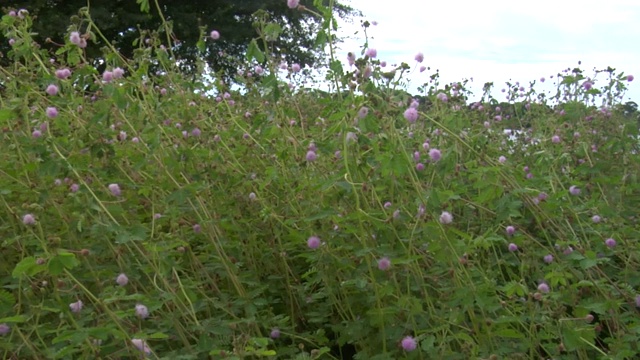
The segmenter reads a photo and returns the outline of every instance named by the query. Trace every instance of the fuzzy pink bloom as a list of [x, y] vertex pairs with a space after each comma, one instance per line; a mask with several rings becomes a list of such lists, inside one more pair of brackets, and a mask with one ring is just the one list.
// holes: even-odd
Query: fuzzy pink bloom
[[446, 103], [447, 101], [448, 103], [448, 99], [447, 95], [441, 92], [437, 94], [436, 98], [441, 101]]
[[548, 293], [550, 290], [549, 285], [545, 283], [540, 283], [537, 289], [542, 293]]
[[500, 163], [505, 163], [507, 159], [506, 158], [505, 156], [500, 156], [498, 160]]
[[419, 70], [420, 72], [424, 72], [426, 69], [426, 67], [424, 66], [420, 66]]
[[113, 183], [113, 184], [108, 185], [108, 188], [112, 195], [116, 196], [120, 196], [121, 194], [121, 190], [118, 184]]
[[108, 83], [112, 81], [114, 77], [114, 76], [112, 71], [104, 71], [103, 75], [102, 76], [103, 80]]
[[595, 215], [591, 218], [594, 223], [599, 223], [601, 221], [601, 217], [599, 215]]
[[549, 263], [553, 262], [554, 258], [552, 254], [547, 254], [549, 255], [545, 255], [543, 259], [545, 263], [549, 264]]
[[577, 196], [578, 195], [582, 192], [581, 191], [577, 186], [573, 185], [571, 187], [570, 185], [569, 192], [572, 196], [573, 195]]
[[368, 48], [365, 53], [365, 55], [370, 57], [371, 58], [376, 58], [377, 56], [377, 50], [374, 48]]
[[417, 163], [419, 164], [416, 164], [416, 170], [419, 171], [423, 171], [425, 169], [425, 165], [421, 163]]
[[56, 85], [52, 84], [51, 84], [47, 86], [46, 90], [45, 90], [47, 94], [51, 96], [55, 96], [58, 92], [58, 88]]
[[404, 113], [404, 116], [407, 121], [411, 123], [413, 123], [417, 120], [418, 116], [418, 112], [415, 108], [411, 107], [407, 109], [406, 109]]
[[122, 273], [118, 275], [118, 276], [116, 279], [116, 283], [121, 286], [125, 286], [127, 285], [129, 280], [126, 274]]
[[628, 75], [627, 77], [627, 81], [630, 82], [634, 80], [634, 76], [632, 75]]
[[367, 116], [369, 109], [367, 107], [363, 107], [359, 110], [358, 115], [358, 117], [361, 119]]
[[512, 236], [515, 232], [516, 230], [514, 226], [507, 226], [505, 232], [506, 230], [506, 232], [508, 236]]
[[71, 44], [72, 43], [79, 46], [81, 42], [81, 38], [79, 32], [74, 32], [71, 32], [70, 37]]
[[58, 110], [54, 107], [47, 107], [46, 111], [46, 115], [50, 118], [54, 118], [57, 117], [58, 113]]
[[453, 219], [453, 217], [451, 213], [445, 211], [440, 215], [439, 219], [440, 223], [445, 224], [445, 225], [448, 224], [452, 223]]
[[516, 244], [512, 243], [511, 243], [508, 245], [508, 249], [510, 252], [514, 252], [518, 250], [518, 246]]
[[214, 30], [212, 31], [211, 31], [210, 35], [211, 39], [216, 40], [218, 40], [220, 37], [220, 35], [218, 31]]
[[71, 71], [67, 68], [62, 68], [64, 69], [59, 69], [55, 71], [55, 74], [58, 79], [66, 79], [71, 76]]
[[113, 77], [114, 79], [118, 79], [123, 77], [124, 75], [124, 71], [122, 68], [118, 67], [117, 67], [112, 71]]
[[383, 271], [385, 271], [389, 269], [391, 265], [391, 262], [388, 257], [384, 257], [378, 260], [378, 268]]
[[553, 137], [552, 135], [552, 142], [558, 144], [556, 143], [560, 143], [561, 140], [559, 136], [558, 135], [554, 135]]
[[321, 242], [319, 237], [315, 236], [311, 236], [308, 240], [307, 243], [308, 247], [312, 249], [316, 249], [320, 246]]
[[313, 150], [309, 150], [306, 155], [306, 159], [308, 162], [312, 162], [316, 160], [317, 159], [317, 155]]
[[147, 307], [146, 306], [141, 304], [137, 304], [135, 307], [135, 311], [137, 316], [143, 319], [145, 319], [149, 316], [149, 312]]
[[0, 335], [5, 335], [9, 333], [11, 329], [6, 323], [2, 323], [1, 325], [0, 323]]
[[616, 245], [617, 244], [615, 240], [611, 238], [609, 238], [605, 240], [605, 245], [610, 248], [614, 248]]
[[149, 354], [151, 353], [151, 349], [150, 348], [147, 344], [145, 340], [135, 338], [131, 340], [132, 345], [138, 349], [138, 350], [143, 352], [147, 354]]
[[277, 328], [275, 328], [271, 330], [270, 336], [272, 339], [276, 339], [280, 337], [280, 330]]
[[289, 8], [294, 9], [298, 7], [299, 5], [299, 0], [287, 0], [287, 4]]
[[414, 351], [417, 347], [417, 343], [415, 339], [414, 338], [410, 336], [406, 336], [406, 337], [402, 339], [401, 343], [402, 349], [408, 352]]
[[422, 52], [420, 52], [416, 54], [414, 59], [419, 63], [422, 63], [424, 59], [424, 56]]
[[26, 225], [34, 225], [35, 223], [35, 217], [31, 214], [27, 214], [23, 216], [23, 224]]
[[69, 306], [70, 310], [74, 313], [78, 313], [82, 310], [83, 306], [83, 302], [80, 300], [77, 301], [77, 302], [69, 304]]
[[298, 72], [301, 70], [301, 66], [299, 64], [295, 63], [293, 64], [292, 65], [292, 71], [297, 73]]
[[441, 158], [441, 151], [437, 149], [433, 148], [434, 149], [430, 149], [429, 154], [430, 158], [435, 162], [439, 161]]

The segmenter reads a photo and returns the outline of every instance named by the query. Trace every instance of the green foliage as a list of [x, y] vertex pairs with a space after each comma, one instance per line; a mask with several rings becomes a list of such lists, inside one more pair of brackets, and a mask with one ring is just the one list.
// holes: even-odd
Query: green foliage
[[[132, 59], [105, 47], [106, 74], [93, 68], [87, 55], [66, 39], [54, 53], [34, 46], [31, 17], [3, 16], [0, 31], [16, 40], [9, 54], [10, 63], [0, 69], [1, 200], [0, 325], [0, 357], [58, 359], [127, 358], [212, 359], [276, 358], [281, 359], [484, 359], [488, 358], [621, 359], [638, 357], [639, 230], [637, 208], [640, 203], [638, 129], [633, 104], [618, 104], [625, 78], [607, 71], [612, 81], [596, 92], [579, 85], [585, 79], [579, 70], [559, 82], [571, 96], [540, 100], [531, 88], [527, 101], [499, 103], [493, 97], [467, 107], [465, 83], [439, 86], [437, 72], [419, 100], [419, 120], [410, 125], [403, 116], [413, 97], [401, 89], [407, 64], [383, 74], [377, 60], [359, 56], [352, 69], [335, 58], [327, 62], [332, 92], [301, 88], [308, 76], [290, 69], [283, 80], [278, 55], [268, 49], [286, 30], [265, 11], [253, 13], [252, 34], [239, 61], [254, 74], [236, 77], [243, 90], [227, 93], [222, 85], [183, 75], [174, 50], [140, 42]], [[314, 41], [332, 51], [333, 10], [315, 1], [324, 28]], [[87, 12], [80, 21], [97, 34], [103, 31]], [[404, 351], [399, 343], [409, 335], [417, 342], [415, 351]], [[131, 6], [153, 11], [154, 2], [139, 1]], [[597, 108], [592, 101], [602, 92], [607, 108]], [[68, 80], [55, 75], [62, 67], [72, 70]], [[197, 58], [194, 66], [204, 72], [206, 58]], [[322, 242], [317, 248], [306, 243], [314, 235]], [[522, 131], [505, 135], [506, 123]], [[147, 72], [152, 63], [160, 68], [158, 75]], [[47, 94], [48, 85], [56, 85], [58, 94]]]

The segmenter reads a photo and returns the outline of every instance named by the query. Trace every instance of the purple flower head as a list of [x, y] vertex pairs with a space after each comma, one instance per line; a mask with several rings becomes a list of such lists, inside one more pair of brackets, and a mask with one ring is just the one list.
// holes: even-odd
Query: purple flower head
[[637, 295], [635, 299], [635, 303], [636, 307], [640, 307], [640, 295]]
[[23, 224], [28, 226], [30, 225], [34, 225], [35, 223], [35, 219], [34, 215], [30, 214], [27, 214], [23, 216]]
[[54, 118], [58, 116], [58, 110], [54, 107], [47, 107], [46, 111], [46, 115], [50, 118]]
[[431, 150], [430, 148], [429, 154], [430, 158], [435, 162], [439, 161], [441, 158], [441, 152], [439, 149], [433, 148]]
[[547, 283], [542, 282], [544, 283], [540, 283], [537, 288], [541, 293], [547, 293], [551, 290], [550, 289]]
[[201, 130], [199, 128], [195, 128], [191, 131], [191, 135], [195, 137], [199, 137], [201, 134]]
[[506, 158], [505, 156], [500, 156], [498, 160], [500, 163], [505, 163], [507, 159]]
[[369, 109], [366, 107], [361, 107], [361, 108], [358, 113], [358, 117], [361, 119], [367, 116]]
[[511, 243], [508, 245], [508, 249], [510, 252], [514, 252], [518, 250], [518, 246], [516, 244], [512, 243]]
[[320, 246], [321, 242], [320, 238], [316, 236], [312, 236], [308, 238], [307, 244], [310, 249], [316, 249]]
[[599, 215], [595, 215], [590, 219], [595, 223], [599, 223], [601, 221], [601, 217]]
[[437, 99], [443, 102], [448, 102], [448, 98], [447, 95], [441, 92], [436, 95], [436, 97]]
[[129, 280], [126, 274], [122, 273], [118, 275], [116, 279], [116, 283], [121, 286], [125, 286], [127, 285]]
[[135, 307], [135, 309], [136, 315], [142, 319], [146, 319], [149, 315], [149, 313], [148, 309], [145, 305], [139, 304], [138, 303]]
[[292, 65], [292, 71], [297, 73], [298, 72], [301, 70], [301, 66], [299, 64], [295, 63], [293, 64]]
[[581, 191], [577, 186], [573, 185], [571, 187], [570, 185], [569, 192], [570, 194], [576, 196], [580, 194], [581, 192]]
[[201, 231], [201, 225], [198, 224], [194, 224], [192, 228], [195, 233], [200, 233]]
[[287, 0], [287, 4], [289, 8], [294, 9], [298, 7], [299, 5], [299, 0]]
[[553, 262], [554, 258], [552, 254], [548, 254], [546, 255], [545, 255], [543, 259], [545, 263], [549, 264], [549, 263]]
[[390, 268], [391, 264], [391, 262], [389, 258], [388, 257], [384, 257], [378, 260], [378, 269], [384, 271], [388, 270]]
[[58, 90], [59, 90], [57, 86], [53, 84], [49, 84], [46, 89], [46, 93], [51, 96], [55, 96], [58, 92]]
[[131, 340], [132, 345], [137, 349], [147, 354], [151, 354], [151, 350], [145, 340], [135, 338]]
[[420, 66], [419, 70], [420, 72], [424, 72], [426, 69], [426, 67], [424, 66]]
[[70, 185], [69, 190], [73, 193], [77, 193], [75, 192], [79, 191], [79, 184], [74, 183]]
[[632, 75], [628, 75], [627, 77], [627, 81], [630, 82], [634, 80], [634, 76]]
[[36, 129], [32, 132], [32, 137], [35, 139], [37, 139], [41, 137], [42, 136], [42, 132], [40, 130]]
[[404, 116], [407, 121], [411, 123], [413, 123], [417, 120], [418, 116], [418, 112], [415, 108], [411, 107], [407, 109], [406, 109], [404, 113]]
[[512, 236], [515, 232], [516, 231], [515, 227], [510, 225], [511, 226], [507, 226], [505, 231], [508, 236]]
[[422, 63], [424, 59], [424, 56], [422, 52], [420, 52], [416, 54], [414, 58], [418, 63]]
[[0, 323], [0, 336], [1, 336], [5, 335], [9, 333], [11, 329], [6, 323], [2, 323], [1, 325]]
[[417, 344], [416, 340], [412, 337], [411, 336], [407, 336], [402, 339], [401, 344], [403, 350], [409, 352], [413, 351], [417, 348]]
[[609, 238], [605, 240], [605, 245], [610, 248], [614, 248], [615, 247], [617, 243], [616, 242], [613, 238]]
[[560, 137], [558, 135], [554, 135], [553, 137], [552, 135], [552, 142], [557, 144], [558, 143], [562, 142], [561, 141]]
[[416, 170], [419, 171], [423, 171], [425, 169], [425, 165], [421, 163], [417, 163], [419, 164], [416, 164]]
[[392, 206], [392, 203], [388, 201], [386, 202], [385, 202], [383, 206], [384, 206], [385, 209], [387, 209]]
[[312, 162], [316, 160], [317, 159], [317, 155], [313, 150], [309, 150], [306, 155], [306, 159], [308, 162]]
[[350, 66], [354, 65], [355, 63], [356, 58], [354, 53], [350, 52], [347, 55], [347, 59]]
[[448, 224], [452, 223], [453, 219], [453, 215], [450, 213], [446, 211], [442, 212], [439, 218], [440, 223], [445, 224], [445, 225]]
[[541, 201], [545, 201], [548, 197], [548, 194], [544, 192], [540, 192], [538, 195], [538, 199]]
[[121, 194], [121, 190], [118, 184], [114, 183], [113, 184], [109, 184], [108, 187], [109, 190], [113, 196], [120, 196]]
[[69, 304], [69, 306], [70, 310], [74, 313], [78, 313], [82, 310], [83, 306], [83, 302], [80, 300], [77, 301], [77, 302]]
[[72, 43], [79, 46], [81, 43], [81, 38], [79, 32], [73, 31], [75, 32], [71, 32], [70, 37], [69, 36], [71, 43]]
[[113, 78], [116, 79], [122, 78], [124, 75], [124, 71], [122, 68], [118, 67], [117, 67], [116, 68], [112, 70]]
[[377, 56], [377, 50], [373, 48], [368, 48], [365, 53], [365, 55], [370, 57], [371, 58], [376, 58]]
[[114, 76], [112, 71], [109, 71], [105, 70], [102, 76], [104, 81], [107, 83], [111, 82], [113, 80]]
[[589, 90], [591, 89], [592, 85], [593, 84], [589, 81], [585, 81], [583, 84], [584, 89], [588, 91]]
[[280, 337], [281, 334], [279, 329], [277, 328], [273, 328], [271, 331], [270, 336], [272, 339], [276, 339]]
[[218, 40], [220, 37], [220, 35], [218, 31], [214, 30], [212, 31], [211, 31], [210, 35], [211, 39], [216, 40]]

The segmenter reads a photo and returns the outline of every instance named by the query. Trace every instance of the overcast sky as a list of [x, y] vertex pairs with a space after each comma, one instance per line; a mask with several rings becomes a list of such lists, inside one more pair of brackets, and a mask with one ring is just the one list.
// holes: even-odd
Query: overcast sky
[[[637, 78], [629, 84], [625, 98], [640, 102], [640, 0], [577, 1], [559, 0], [538, 0], [531, 2], [507, 0], [468, 0], [429, 2], [422, 0], [383, 1], [379, 0], [342, 0], [354, 8], [362, 11], [366, 20], [376, 21], [378, 25], [369, 27], [370, 47], [377, 49], [378, 58], [391, 64], [405, 62], [412, 66], [416, 64], [413, 56], [421, 51], [425, 58], [423, 65], [440, 70], [441, 84], [473, 77], [473, 92], [479, 98], [484, 82], [495, 82], [498, 93], [508, 79], [526, 84], [542, 77], [548, 78], [569, 67], [575, 68], [580, 60], [586, 76], [593, 76], [593, 68], [603, 69], [609, 66]], [[341, 23], [340, 34], [351, 38], [340, 45], [339, 58], [346, 64], [346, 54], [350, 51], [360, 53], [365, 38], [358, 18], [351, 24]], [[419, 73], [417, 67], [411, 76], [410, 93], [416, 93], [417, 87], [427, 82], [430, 72]], [[596, 78], [596, 87], [605, 85], [603, 73]], [[546, 87], [551, 86], [552, 81], [547, 80]]]

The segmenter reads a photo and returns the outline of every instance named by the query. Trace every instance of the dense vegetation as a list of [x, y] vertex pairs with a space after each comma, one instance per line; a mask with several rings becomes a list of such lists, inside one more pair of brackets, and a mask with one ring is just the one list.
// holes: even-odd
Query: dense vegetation
[[[336, 60], [326, 37], [317, 37], [320, 46], [329, 50], [326, 73], [333, 90], [326, 94], [299, 86], [305, 79], [297, 63], [284, 64], [265, 49], [282, 34], [265, 16], [256, 18], [257, 33], [247, 47], [240, 90], [234, 91], [217, 79], [211, 83], [185, 76], [164, 35], [143, 31], [131, 60], [123, 57], [114, 45], [105, 47], [105, 70], [95, 69], [82, 46], [82, 34], [70, 29], [56, 51], [40, 48], [31, 35], [32, 17], [24, 10], [5, 13], [0, 26], [11, 47], [8, 64], [0, 69], [0, 127], [2, 131], [0, 177], [0, 355], [7, 359], [231, 359], [273, 357], [281, 359], [631, 359], [640, 356], [639, 236], [640, 174], [637, 107], [620, 101], [633, 76], [607, 69], [590, 78], [577, 68], [556, 75], [557, 94], [547, 98], [517, 84], [509, 84], [507, 102], [500, 103], [487, 92], [482, 101], [467, 105], [466, 83], [440, 84], [435, 74], [418, 98], [396, 89], [400, 77], [411, 67], [402, 63], [395, 72], [383, 71], [373, 49]], [[331, 7], [314, 2], [326, 32], [333, 24]], [[87, 10], [81, 20], [99, 33]], [[291, 11], [309, 11], [290, 0]], [[196, 68], [205, 69], [204, 59], [196, 57]], [[216, 42], [203, 31], [200, 41]]]

